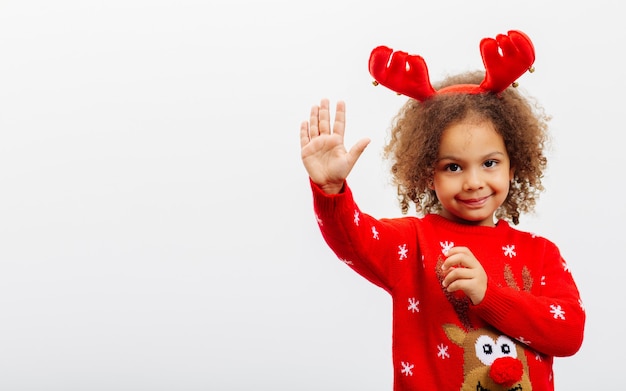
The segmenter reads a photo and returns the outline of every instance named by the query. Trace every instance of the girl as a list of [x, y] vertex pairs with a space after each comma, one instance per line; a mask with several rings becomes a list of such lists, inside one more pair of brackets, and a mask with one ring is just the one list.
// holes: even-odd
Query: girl
[[[390, 142], [384, 147], [385, 157], [391, 161], [391, 174], [399, 192], [401, 209], [405, 215], [413, 204], [418, 215], [379, 220], [359, 210], [346, 179], [370, 140], [360, 139], [349, 151], [344, 147], [345, 103], [337, 102], [333, 127], [327, 98], [311, 108], [310, 119], [300, 125], [301, 158], [310, 178], [316, 217], [324, 239], [337, 256], [360, 275], [387, 291], [392, 296], [394, 390], [554, 390], [553, 357], [574, 355], [582, 345], [585, 315], [576, 284], [556, 245], [548, 239], [515, 229], [521, 214], [532, 211], [543, 186], [541, 181], [547, 161], [542, 149], [547, 139], [547, 116], [507, 82], [501, 86], [487, 48], [495, 43], [506, 59], [528, 49], [520, 48], [522, 33], [513, 32], [481, 45], [486, 72], [470, 72], [446, 79], [436, 87], [407, 89], [422, 57], [386, 52], [380, 62], [381, 47], [374, 50], [370, 59], [370, 71], [378, 82], [411, 97], [393, 120]], [[395, 69], [407, 74], [385, 75]], [[422, 81], [427, 70], [422, 62]], [[395, 66], [393, 61], [402, 61], [402, 67]]]

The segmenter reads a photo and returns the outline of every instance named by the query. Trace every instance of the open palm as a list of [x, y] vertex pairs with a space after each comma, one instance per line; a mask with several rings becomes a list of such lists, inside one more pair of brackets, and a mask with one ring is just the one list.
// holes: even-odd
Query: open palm
[[329, 194], [337, 194], [343, 186], [345, 180], [363, 151], [369, 143], [369, 139], [361, 139], [348, 151], [344, 144], [345, 120], [345, 103], [340, 100], [337, 104], [335, 119], [331, 130], [329, 103], [328, 99], [322, 99], [320, 105], [312, 107], [309, 121], [304, 121], [301, 125], [300, 131], [301, 147], [301, 157], [304, 165], [312, 181]]

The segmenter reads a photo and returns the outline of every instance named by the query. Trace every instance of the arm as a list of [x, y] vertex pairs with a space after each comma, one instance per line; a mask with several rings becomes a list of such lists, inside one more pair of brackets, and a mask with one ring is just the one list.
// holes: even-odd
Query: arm
[[369, 139], [361, 139], [348, 152], [344, 146], [345, 116], [345, 104], [341, 101], [337, 103], [336, 115], [332, 130], [330, 124], [329, 100], [323, 99], [320, 106], [312, 106], [309, 120], [302, 123], [300, 128], [301, 150], [302, 161], [309, 175], [314, 197], [314, 207], [319, 227], [326, 242], [339, 258], [364, 277], [378, 286], [388, 289], [395, 275], [394, 270], [402, 265], [396, 260], [410, 256], [403, 252], [399, 255], [399, 249], [408, 245], [408, 241], [402, 238], [416, 238], [415, 232], [400, 227], [405, 226], [412, 227], [408, 219], [386, 220], [377, 220], [359, 210], [346, 183], [347, 176], [368, 144]]
[[536, 254], [544, 261], [535, 265], [539, 270], [533, 272], [533, 283], [536, 288], [529, 292], [508, 287], [489, 284], [483, 300], [479, 305], [473, 307], [477, 314], [502, 332], [525, 343], [531, 348], [541, 353], [553, 356], [571, 356], [579, 350], [582, 343], [586, 316], [583, 308], [578, 289], [566, 264], [555, 245], [541, 238], [545, 246], [542, 254]]
[[318, 186], [311, 182], [313, 192], [314, 208], [318, 224], [324, 239], [331, 249], [344, 263], [371, 282], [389, 292], [393, 287], [398, 279], [403, 278], [411, 267], [416, 265], [415, 259], [419, 259], [419, 249], [417, 245], [417, 233], [413, 218], [383, 219], [378, 220], [362, 212], [354, 202], [351, 190], [346, 183], [340, 194], [330, 195], [323, 192]]

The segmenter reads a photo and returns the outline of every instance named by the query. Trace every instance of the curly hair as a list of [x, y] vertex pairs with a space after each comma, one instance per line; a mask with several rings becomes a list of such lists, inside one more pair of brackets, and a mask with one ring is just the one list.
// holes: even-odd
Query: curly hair
[[[422, 102], [412, 99], [407, 101], [392, 120], [390, 138], [383, 150], [383, 157], [391, 163], [392, 183], [397, 186], [400, 206], [403, 214], [407, 213], [412, 202], [415, 206], [416, 212], [421, 215], [439, 212], [442, 207], [434, 191], [428, 187], [432, 180], [442, 132], [450, 126], [471, 116], [490, 121], [503, 138], [514, 174], [506, 200], [495, 213], [496, 218], [507, 220], [517, 225], [521, 214], [533, 212], [540, 193], [544, 190], [542, 180], [547, 163], [544, 148], [548, 142], [547, 125], [550, 118], [533, 98], [523, 96], [519, 90], [511, 86], [501, 93], [466, 94], [450, 93], [438, 94]], [[484, 78], [484, 72], [476, 71], [448, 77], [433, 87], [437, 89], [456, 84], [479, 84]]]

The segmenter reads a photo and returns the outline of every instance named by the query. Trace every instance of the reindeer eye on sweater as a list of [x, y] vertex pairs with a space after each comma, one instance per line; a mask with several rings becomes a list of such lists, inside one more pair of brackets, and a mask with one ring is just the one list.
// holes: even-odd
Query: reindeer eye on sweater
[[487, 335], [481, 335], [476, 339], [475, 350], [477, 358], [484, 364], [489, 366], [492, 365], [495, 360], [502, 357], [510, 357], [517, 358], [517, 352], [515, 348], [513, 348], [514, 344], [511, 339], [503, 335], [500, 336], [495, 340], [491, 337]]

